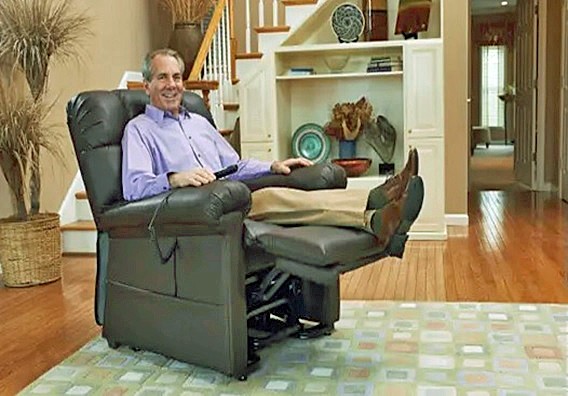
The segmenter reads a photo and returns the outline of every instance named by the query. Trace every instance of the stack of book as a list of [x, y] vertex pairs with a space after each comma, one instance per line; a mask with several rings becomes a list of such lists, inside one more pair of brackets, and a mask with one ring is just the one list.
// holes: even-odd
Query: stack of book
[[300, 76], [311, 75], [315, 74], [315, 72], [313, 68], [309, 67], [293, 67], [289, 69], [288, 74], [290, 76]]
[[376, 72], [381, 72], [402, 71], [402, 58], [399, 56], [382, 56], [378, 57], [372, 57], [367, 67], [367, 73]]

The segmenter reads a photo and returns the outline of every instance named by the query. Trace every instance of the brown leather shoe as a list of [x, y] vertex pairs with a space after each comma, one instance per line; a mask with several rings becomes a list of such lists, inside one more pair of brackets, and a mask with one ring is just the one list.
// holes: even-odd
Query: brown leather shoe
[[418, 176], [413, 176], [410, 179], [407, 189], [398, 200], [394, 200], [383, 208], [377, 210], [371, 219], [371, 228], [376, 237], [380, 247], [386, 247], [391, 238], [394, 234], [404, 235], [408, 232], [411, 226], [418, 216], [422, 208], [424, 197], [424, 184], [422, 179]]
[[399, 187], [400, 193], [399, 198], [406, 190], [411, 177], [418, 175], [419, 165], [419, 158], [417, 149], [412, 148], [409, 152], [407, 161], [404, 168], [397, 174], [387, 180], [384, 185], [387, 189], [394, 185], [398, 185]]
[[371, 229], [376, 237], [378, 246], [382, 248], [386, 247], [390, 239], [400, 225], [402, 218], [403, 199], [399, 199], [391, 202], [381, 209], [377, 209], [371, 220]]
[[397, 174], [388, 179], [381, 185], [371, 190], [369, 194], [367, 209], [380, 209], [392, 201], [400, 199], [406, 190], [411, 177], [418, 175], [419, 161], [418, 151], [414, 148], [409, 151], [407, 163], [406, 163], [404, 168]]

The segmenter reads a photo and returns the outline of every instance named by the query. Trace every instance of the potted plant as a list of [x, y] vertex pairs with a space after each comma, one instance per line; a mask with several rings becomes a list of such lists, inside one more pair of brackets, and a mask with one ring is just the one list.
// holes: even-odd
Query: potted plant
[[339, 142], [339, 158], [352, 158], [356, 157], [356, 140], [360, 134], [364, 125], [371, 119], [373, 108], [371, 104], [367, 101], [364, 96], [355, 103], [351, 102], [339, 103], [335, 104], [332, 110], [332, 118], [330, 122], [326, 124], [324, 130], [328, 135], [336, 138]]
[[217, 0], [160, 0], [161, 5], [170, 12], [174, 26], [169, 41], [169, 47], [177, 51], [184, 60], [185, 65], [184, 80], [188, 78], [200, 47], [203, 40], [203, 36], [201, 23], [209, 11], [215, 4]]
[[2, 82], [0, 100], [0, 168], [7, 181], [16, 206], [16, 215], [0, 220], [0, 264], [3, 269], [3, 281], [8, 286], [24, 286], [43, 283], [58, 279], [61, 274], [61, 259], [59, 217], [56, 213], [40, 213], [41, 180], [40, 175], [40, 154], [44, 149], [56, 155], [60, 155], [60, 141], [55, 129], [45, 122], [52, 106], [46, 105], [45, 98], [50, 64], [53, 57], [63, 60], [77, 59], [80, 39], [91, 33], [88, 28], [89, 19], [83, 14], [73, 11], [73, 0], [1, 0], [0, 5], [0, 62], [10, 74], [8, 81], [18, 81], [22, 75], [27, 83], [27, 89], [12, 83]]

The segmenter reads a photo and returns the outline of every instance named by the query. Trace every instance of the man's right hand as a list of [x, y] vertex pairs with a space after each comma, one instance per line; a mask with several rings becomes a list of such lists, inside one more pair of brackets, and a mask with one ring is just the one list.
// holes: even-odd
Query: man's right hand
[[216, 180], [214, 174], [210, 171], [206, 169], [202, 168], [198, 168], [187, 171], [172, 173], [168, 175], [168, 182], [172, 188], [179, 188], [189, 186], [193, 186], [198, 187], [203, 185], [208, 184]]

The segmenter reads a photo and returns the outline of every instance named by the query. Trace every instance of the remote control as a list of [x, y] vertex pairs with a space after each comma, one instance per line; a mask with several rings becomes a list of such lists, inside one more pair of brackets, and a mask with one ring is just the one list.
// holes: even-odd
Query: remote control
[[238, 166], [236, 165], [231, 165], [227, 167], [218, 171], [214, 172], [215, 177], [218, 179], [220, 179], [231, 174], [236, 172], [238, 170]]

